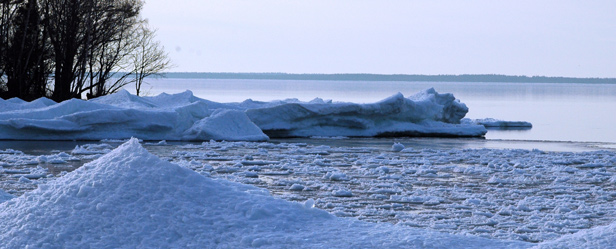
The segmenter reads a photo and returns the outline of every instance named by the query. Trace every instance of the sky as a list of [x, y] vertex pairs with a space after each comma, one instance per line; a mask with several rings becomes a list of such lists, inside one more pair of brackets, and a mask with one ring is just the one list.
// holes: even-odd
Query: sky
[[422, 1], [404, 0], [202, 0], [146, 0], [142, 15], [157, 32], [157, 37], [168, 52], [175, 66], [171, 72], [272, 72], [295, 73], [364, 73], [387, 74], [496, 74], [538, 76], [596, 77], [616, 77], [616, 1], [610, 0], [573, 1], [567, 0], [500, 1], [486, 0], [429, 0]]

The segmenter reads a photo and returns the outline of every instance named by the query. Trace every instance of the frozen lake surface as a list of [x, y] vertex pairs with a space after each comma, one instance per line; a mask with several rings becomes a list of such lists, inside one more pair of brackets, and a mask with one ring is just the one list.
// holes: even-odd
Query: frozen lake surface
[[[616, 179], [616, 152], [612, 150], [598, 150], [585, 144], [559, 143], [578, 152], [511, 149], [472, 148], [474, 143], [485, 143], [485, 141], [468, 139], [466, 143], [456, 139], [402, 139], [330, 139], [280, 140], [264, 143], [251, 142], [145, 143], [145, 147], [155, 155], [204, 175], [252, 185], [267, 189], [275, 196], [291, 201], [302, 202], [312, 199], [317, 207], [341, 217], [353, 217], [374, 222], [385, 222], [458, 234], [471, 234], [490, 238], [537, 242], [549, 240], [585, 229], [608, 224], [616, 220]], [[108, 152], [119, 145], [121, 141], [108, 141], [100, 143], [55, 142], [55, 150], [51, 152], [31, 147], [29, 153], [12, 150], [0, 151], [0, 162], [5, 170], [0, 176], [0, 187], [17, 196], [34, 188]], [[426, 148], [424, 143], [433, 143], [431, 148]], [[22, 148], [26, 148], [27, 142], [22, 142]]]
[[[70, 173], [62, 173], [62, 177], [52, 181], [39, 181], [39, 187], [16, 198], [0, 190], [0, 240], [6, 248], [44, 248], [57, 247], [80, 248], [88, 247], [173, 248], [395, 248], [527, 248], [533, 244], [524, 241], [500, 240], [467, 235], [458, 235], [382, 222], [378, 223], [362, 221], [355, 218], [336, 217], [325, 211], [314, 207], [316, 203], [314, 199], [298, 202], [272, 197], [267, 190], [210, 176], [209, 169], [204, 171], [187, 168], [171, 163], [146, 151], [135, 138], [110, 151], [108, 144], [94, 144], [77, 147], [71, 154], [76, 155], [105, 154]], [[240, 165], [248, 165], [254, 170], [243, 173], [250, 178], [256, 177], [255, 166], [268, 170], [268, 165], [278, 162], [255, 161], [252, 155], [243, 155]], [[73, 156], [63, 153], [53, 156], [38, 157], [36, 161], [60, 164], [64, 160], [76, 160]], [[19, 181], [25, 184], [41, 176], [40, 172], [19, 176]], [[262, 143], [257, 146], [260, 153], [265, 153], [265, 148], [273, 149], [272, 144]], [[290, 187], [293, 191], [312, 191], [302, 185], [295, 184]], [[348, 190], [338, 190], [333, 195], [339, 197], [352, 196]], [[326, 178], [338, 181], [346, 181], [338, 175], [325, 174]], [[240, 143], [213, 144], [215, 146], [245, 146]], [[275, 172], [266, 170], [261, 175], [279, 175], [276, 167]], [[19, 157], [20, 152], [4, 151]], [[214, 152], [208, 152], [206, 157], [215, 157]], [[183, 149], [198, 149], [193, 145]], [[174, 154], [195, 153], [191, 152], [174, 152]], [[255, 145], [246, 144], [250, 150]], [[321, 146], [318, 153], [325, 153]], [[227, 159], [216, 157], [220, 162]], [[308, 147], [300, 144], [290, 146]]]

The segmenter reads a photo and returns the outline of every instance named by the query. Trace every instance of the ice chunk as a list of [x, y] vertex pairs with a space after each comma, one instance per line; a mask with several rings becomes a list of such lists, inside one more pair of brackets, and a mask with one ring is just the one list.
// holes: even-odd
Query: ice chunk
[[399, 152], [405, 149], [405, 146], [402, 144], [398, 142], [395, 142], [392, 146], [392, 151], [397, 152]]
[[152, 108], [157, 106], [156, 104], [150, 101], [135, 95], [130, 94], [129, 92], [123, 89], [116, 93], [104, 96], [93, 99], [91, 102], [99, 103], [114, 106], [126, 108]]
[[203, 119], [194, 124], [191, 128], [184, 133], [184, 140], [204, 140], [208, 139], [233, 141], [237, 140], [248, 141], [265, 141], [269, 139], [246, 115], [244, 112], [236, 110], [231, 110], [219, 109], [210, 116]]
[[468, 111], [467, 107], [454, 98], [452, 94], [439, 94], [433, 89], [429, 89], [407, 99], [400, 93], [373, 104], [335, 103], [288, 103], [275, 106], [251, 109], [247, 110], [247, 114], [255, 124], [271, 137], [301, 137], [324, 136], [463, 136], [482, 136], [487, 132], [483, 126], [468, 124], [460, 124], [460, 121]]
[[463, 123], [475, 124], [482, 125], [487, 128], [496, 129], [531, 129], [533, 125], [529, 122], [525, 121], [508, 121], [500, 120], [492, 118], [485, 118], [483, 119], [463, 119], [462, 122]]

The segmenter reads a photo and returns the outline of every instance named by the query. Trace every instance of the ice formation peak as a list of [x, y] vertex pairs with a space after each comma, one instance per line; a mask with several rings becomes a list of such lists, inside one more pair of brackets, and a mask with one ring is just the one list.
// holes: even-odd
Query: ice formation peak
[[113, 94], [100, 97], [96, 98], [90, 101], [97, 103], [106, 104], [113, 106], [121, 107], [126, 108], [151, 108], [156, 107], [156, 104], [138, 96], [130, 94], [127, 90], [121, 88], [121, 90]]
[[[164, 228], [165, 220], [155, 217], [169, 215], [175, 208], [184, 209], [175, 205], [183, 205], [188, 202], [181, 194], [190, 190], [190, 182], [203, 177], [191, 171], [161, 160], [151, 154], [140, 145], [138, 139], [133, 138], [113, 151], [54, 181], [20, 197], [8, 201], [0, 205], [0, 237], [5, 247], [12, 248], [25, 248], [29, 246], [36, 248], [63, 247], [73, 248], [96, 247], [118, 247], [136, 245], [147, 246], [147, 240], [154, 235], [162, 236], [165, 232], [173, 235], [173, 228]], [[122, 238], [121, 234], [140, 234], [131, 238]]]

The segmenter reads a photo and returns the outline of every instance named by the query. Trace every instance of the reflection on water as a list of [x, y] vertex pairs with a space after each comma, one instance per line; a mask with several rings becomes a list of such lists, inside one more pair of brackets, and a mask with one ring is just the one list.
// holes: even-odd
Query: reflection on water
[[489, 131], [493, 131], [512, 132], [527, 132], [531, 130], [533, 128], [531, 127], [487, 127], [485, 128]]
[[425, 149], [447, 150], [454, 149], [518, 149], [531, 150], [536, 149], [544, 151], [568, 151], [572, 152], [593, 151], [603, 149], [608, 149], [611, 144], [605, 143], [590, 143], [568, 142], [546, 141], [503, 140], [494, 140], [479, 138], [406, 138], [337, 138], [333, 139], [323, 138], [304, 138], [282, 139], [274, 139], [270, 142], [279, 143], [304, 143], [312, 145], [324, 145], [334, 147], [365, 147], [390, 150], [394, 142], [402, 143], [405, 147], [418, 150]]

